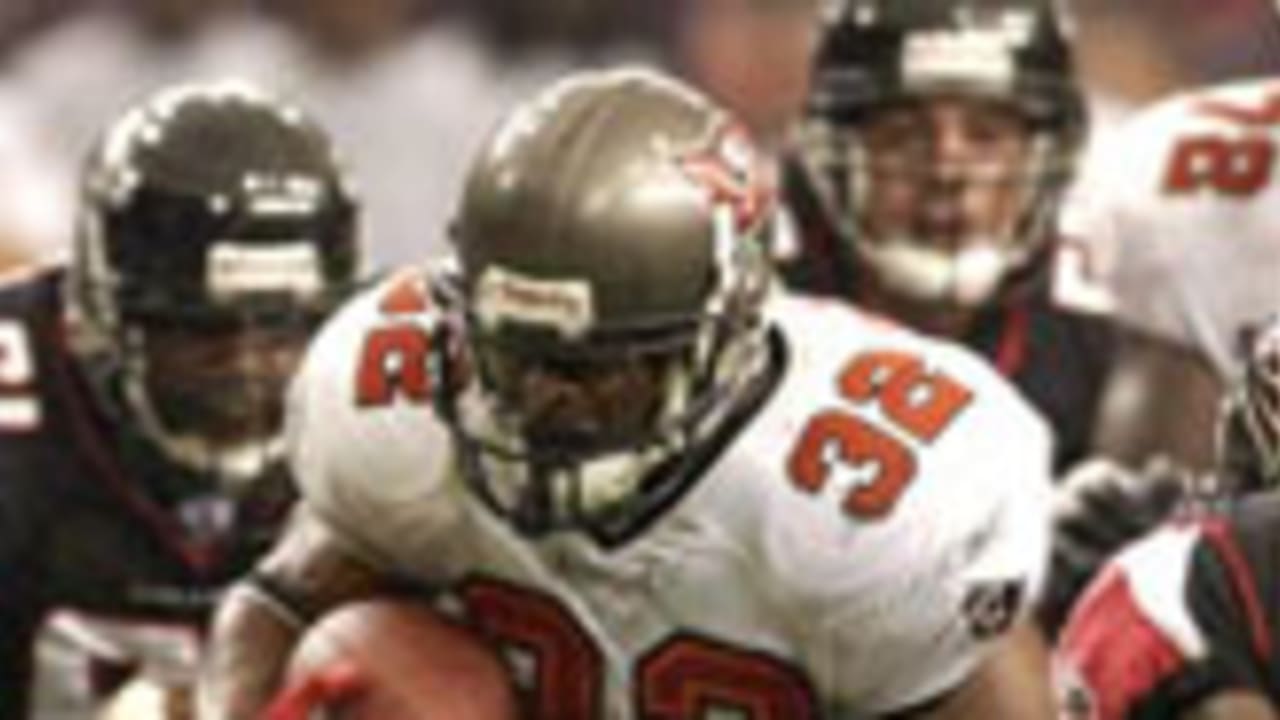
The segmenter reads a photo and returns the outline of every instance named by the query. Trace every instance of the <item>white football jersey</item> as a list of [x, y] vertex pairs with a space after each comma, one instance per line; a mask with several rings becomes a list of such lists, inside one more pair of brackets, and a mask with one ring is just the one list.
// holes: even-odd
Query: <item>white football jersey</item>
[[1236, 335], [1241, 327], [1280, 309], [1280, 152], [1280, 80], [1256, 80], [1200, 90], [1170, 98], [1138, 114], [1100, 143], [1069, 196], [1061, 217], [1062, 236], [1082, 250], [1081, 266], [1111, 295], [1117, 319], [1136, 328], [1202, 351], [1225, 378], [1231, 372]]
[[425, 583], [447, 585], [471, 617], [511, 645], [517, 680], [537, 698], [536, 718], [718, 717], [717, 709], [760, 720], [863, 716], [906, 708], [952, 689], [976, 667], [989, 640], [1007, 628], [1037, 594], [1047, 557], [1051, 442], [1048, 428], [1011, 387], [968, 351], [901, 330], [835, 303], [776, 296], [769, 306], [785, 367], [767, 399], [679, 497], [632, 537], [609, 546], [576, 531], [524, 538], [474, 496], [456, 473], [449, 430], [432, 410], [425, 349], [437, 320], [419, 294], [426, 281], [406, 274], [354, 300], [319, 336], [290, 395], [291, 448], [306, 506], [368, 559]]

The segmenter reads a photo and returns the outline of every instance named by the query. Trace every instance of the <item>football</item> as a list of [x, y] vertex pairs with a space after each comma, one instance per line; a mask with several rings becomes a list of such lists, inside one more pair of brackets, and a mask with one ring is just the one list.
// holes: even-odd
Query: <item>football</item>
[[270, 720], [301, 720], [324, 708], [326, 718], [337, 720], [517, 720], [516, 698], [508, 673], [495, 651], [470, 631], [446, 619], [423, 604], [405, 600], [375, 600], [350, 604], [339, 608], [324, 617], [306, 633], [292, 656], [285, 686], [268, 713]]

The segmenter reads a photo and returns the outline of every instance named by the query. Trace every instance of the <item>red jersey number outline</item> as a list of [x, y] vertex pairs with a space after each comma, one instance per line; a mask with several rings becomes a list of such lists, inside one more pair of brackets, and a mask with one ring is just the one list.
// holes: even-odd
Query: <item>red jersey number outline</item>
[[879, 425], [844, 408], [821, 410], [808, 420], [788, 458], [788, 472], [794, 487], [815, 495], [829, 485], [839, 464], [860, 475], [841, 502], [845, 513], [858, 520], [879, 520], [890, 514], [916, 477], [918, 467], [917, 450], [936, 441], [972, 400], [973, 392], [945, 373], [927, 371], [919, 356], [893, 351], [879, 351], [860, 354], [844, 365], [837, 382], [841, 397], [857, 408], [876, 404], [887, 422]]
[[[677, 634], [664, 638], [637, 661], [632, 680], [636, 716], [648, 720], [695, 720], [715, 707], [735, 708], [744, 720], [815, 720], [820, 716], [809, 683], [800, 671], [777, 658], [691, 634]], [[460, 593], [468, 613], [484, 633], [508, 650], [524, 654], [533, 660], [530, 686], [523, 688], [529, 720], [594, 720], [603, 716], [605, 671], [603, 654], [584, 627], [557, 597], [539, 590], [489, 578], [473, 578], [463, 583]]]

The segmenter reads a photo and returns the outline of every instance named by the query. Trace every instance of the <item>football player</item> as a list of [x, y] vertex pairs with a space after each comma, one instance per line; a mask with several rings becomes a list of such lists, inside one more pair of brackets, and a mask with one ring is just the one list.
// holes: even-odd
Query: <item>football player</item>
[[529, 717], [551, 720], [740, 716], [758, 720], [892, 716], [1038, 719], [1050, 712], [1044, 651], [1023, 610], [1037, 593], [1047, 553], [1050, 431], [1027, 404], [978, 358], [830, 302], [787, 296], [773, 288], [761, 237], [775, 215], [766, 164], [741, 127], [694, 90], [652, 72], [626, 68], [572, 76], [535, 96], [503, 122], [472, 165], [455, 225], [456, 271], [435, 278], [412, 270], [352, 300], [318, 336], [290, 393], [290, 454], [303, 499], [285, 536], [220, 608], [200, 694], [203, 719], [253, 717], [281, 684], [282, 667], [300, 633], [327, 607], [407, 584], [435, 592], [441, 608], [464, 615], [508, 650]]
[[1072, 614], [1059, 646], [1057, 667], [1062, 717], [1103, 720], [1155, 718], [1194, 718], [1200, 720], [1274, 720], [1280, 716], [1280, 664], [1276, 648], [1280, 638], [1280, 554], [1275, 539], [1280, 532], [1280, 391], [1280, 315], [1263, 326], [1251, 339], [1243, 375], [1227, 403], [1219, 435], [1219, 466], [1231, 491], [1248, 493], [1225, 511], [1161, 529], [1123, 550], [1098, 577]]
[[73, 257], [67, 267], [40, 268], [0, 286], [0, 678], [0, 717], [23, 719], [34, 704], [38, 717], [91, 717], [91, 709], [136, 674], [176, 690], [191, 681], [205, 619], [218, 593], [268, 545], [293, 495], [282, 461], [283, 389], [314, 327], [352, 286], [357, 273], [356, 205], [324, 132], [295, 109], [238, 83], [212, 83], [167, 89], [126, 112], [104, 132], [85, 165]]
[[1063, 469], [1086, 455], [1113, 340], [1108, 319], [1088, 307], [1089, 298], [1053, 281], [1057, 248], [1052, 223], [1084, 133], [1083, 101], [1073, 73], [1068, 33], [1047, 0], [847, 0], [830, 4], [814, 66], [812, 90], [785, 182], [797, 223], [796, 242], [782, 250], [784, 275], [797, 288], [845, 299], [923, 331], [963, 342], [987, 358], [1049, 419], [1056, 435], [1056, 467]]
[[1224, 384], [1230, 377], [1235, 339], [1244, 325], [1280, 303], [1279, 182], [1275, 181], [1276, 144], [1280, 139], [1280, 81], [1259, 79], [1193, 91], [1167, 100], [1139, 114], [1107, 138], [1082, 175], [1062, 214], [1063, 233], [1076, 240], [1096, 283], [1112, 296], [1116, 318], [1130, 330], [1118, 359], [1114, 392], [1109, 391], [1098, 440], [1108, 453], [1134, 464], [1159, 452], [1196, 467], [1208, 467], [1212, 458], [1212, 425]]

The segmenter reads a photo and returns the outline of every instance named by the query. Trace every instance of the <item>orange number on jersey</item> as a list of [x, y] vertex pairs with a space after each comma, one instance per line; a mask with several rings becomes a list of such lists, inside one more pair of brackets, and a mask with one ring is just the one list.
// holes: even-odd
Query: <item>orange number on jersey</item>
[[640, 717], [667, 720], [697, 718], [718, 704], [728, 706], [738, 711], [734, 716], [761, 720], [786, 719], [806, 720], [818, 716], [809, 683], [803, 675], [772, 657], [714, 643], [704, 638], [684, 636], [670, 639], [640, 662]]
[[905, 441], [887, 429], [844, 410], [830, 409], [816, 414], [806, 424], [790, 456], [788, 468], [793, 484], [808, 493], [818, 493], [830, 483], [837, 467], [843, 467], [852, 486], [841, 503], [846, 513], [858, 519], [879, 519], [889, 514], [912, 482], [917, 472], [916, 446], [929, 444], [936, 440], [972, 399], [972, 392], [945, 374], [926, 372], [919, 357], [893, 352], [872, 352], [855, 357], [840, 373], [838, 384], [842, 396], [855, 406], [864, 407], [875, 402], [890, 427], [907, 436]]
[[432, 340], [424, 329], [415, 325], [398, 325], [374, 330], [368, 334], [363, 345], [356, 384], [357, 404], [361, 407], [375, 407], [388, 405], [401, 396], [414, 403], [425, 403], [431, 399], [432, 389], [429, 367], [431, 356]]
[[526, 688], [533, 720], [594, 720], [602, 715], [603, 662], [598, 648], [572, 615], [553, 597], [512, 585], [486, 580], [477, 580], [466, 584], [461, 593], [464, 603], [484, 633], [512, 646], [515, 652], [527, 654], [533, 665], [532, 688]]
[[898, 426], [914, 438], [923, 442], [933, 442], [971, 399], [970, 391], [945, 375], [926, 373], [920, 358], [902, 353], [878, 352], [865, 354], [854, 359], [841, 374], [840, 387], [842, 394], [853, 402], [861, 404], [878, 399], [886, 415]]
[[1272, 173], [1274, 154], [1274, 143], [1267, 137], [1249, 137], [1229, 139], [1213, 136], [1195, 136], [1181, 139], [1174, 148], [1165, 178], [1165, 191], [1171, 194], [1184, 194], [1208, 188], [1231, 196], [1249, 196], [1259, 191], [1269, 183]]
[[[637, 662], [631, 693], [637, 706], [635, 717], [650, 720], [696, 720], [727, 715], [745, 720], [815, 720], [818, 716], [814, 696], [804, 675], [780, 659], [693, 635], [678, 635], [662, 640]], [[460, 592], [466, 608], [485, 634], [516, 654], [518, 665], [531, 668], [529, 687], [524, 688], [529, 720], [595, 720], [603, 715], [605, 670], [603, 653], [573, 614], [555, 597], [534, 589], [488, 579], [471, 579]]]
[[[1252, 196], [1268, 185], [1273, 175], [1275, 144], [1269, 137], [1258, 135], [1233, 138], [1216, 135], [1198, 135], [1182, 138], [1174, 145], [1164, 180], [1164, 190], [1170, 194], [1185, 194], [1207, 189], [1238, 197]], [[1280, 93], [1272, 92], [1257, 106], [1213, 100], [1202, 103], [1195, 108], [1200, 114], [1229, 122], [1247, 129], [1262, 130], [1280, 124]]]
[[869, 476], [854, 480], [854, 485], [843, 501], [844, 510], [851, 515], [861, 518], [877, 518], [887, 515], [915, 476], [916, 460], [910, 448], [882, 430], [853, 415], [838, 411], [827, 411], [817, 415], [808, 422], [790, 458], [789, 469], [793, 482], [800, 488], [810, 493], [817, 493], [823, 489], [831, 477], [833, 463], [840, 462], [852, 468], [862, 467], [869, 468]]
[[[431, 367], [433, 339], [425, 328], [414, 322], [406, 322], [375, 329], [368, 333], [363, 343], [356, 376], [356, 401], [359, 407], [376, 407], [388, 405], [401, 396], [414, 403], [427, 403], [432, 397]], [[380, 312], [392, 318], [425, 312], [430, 306], [425, 278], [419, 271], [403, 272], [391, 285], [379, 303]]]

